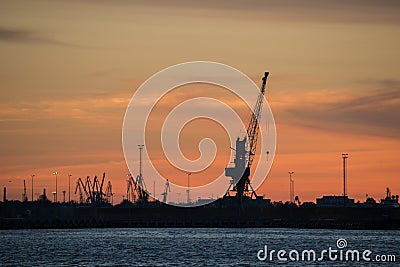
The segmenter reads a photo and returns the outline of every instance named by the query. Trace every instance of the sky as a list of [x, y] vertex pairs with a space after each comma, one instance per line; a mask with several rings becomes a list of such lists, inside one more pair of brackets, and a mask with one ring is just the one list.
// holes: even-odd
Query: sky
[[[289, 199], [289, 171], [294, 171], [295, 193], [303, 201], [314, 201], [318, 196], [342, 194], [342, 153], [348, 153], [348, 195], [362, 202], [367, 194], [377, 199], [384, 197], [386, 187], [390, 187], [394, 194], [400, 194], [398, 154], [400, 150], [400, 3], [396, 1], [326, 1], [308, 0], [299, 2], [294, 0], [272, 1], [153, 1], [20, 1], [16, 0], [0, 2], [0, 187], [7, 187], [9, 199], [20, 199], [23, 192], [23, 180], [26, 179], [29, 199], [31, 195], [31, 174], [35, 174], [34, 187], [35, 198], [46, 187], [48, 192], [54, 191], [54, 171], [59, 171], [59, 191], [68, 190], [68, 174], [72, 174], [71, 185], [71, 198], [76, 199], [74, 192], [76, 178], [105, 174], [111, 180], [115, 194], [113, 202], [119, 202], [126, 193], [126, 168], [121, 145], [122, 124], [126, 108], [136, 89], [150, 76], [166, 67], [187, 61], [200, 60], [220, 62], [238, 69], [259, 84], [264, 71], [270, 71], [269, 84], [269, 102], [275, 118], [277, 131], [277, 145], [276, 156], [270, 174], [257, 192], [276, 201]], [[199, 121], [182, 132], [183, 143], [189, 143], [200, 139], [195, 130], [208, 122]], [[196, 90], [181, 88], [175, 95], [187, 99], [207, 90], [200, 85]], [[219, 137], [224, 136], [218, 125], [210, 125], [210, 134]], [[199, 155], [195, 146], [189, 146], [185, 155], [192, 159]], [[216, 90], [214, 96], [229, 102], [230, 96]], [[177, 181], [185, 181], [185, 173], [175, 172], [174, 176]], [[223, 168], [227, 161], [221, 160], [214, 167], [215, 171]], [[227, 149], [222, 140], [217, 142], [222, 154]], [[166, 99], [163, 108], [171, 108], [174, 102]], [[160, 195], [164, 185], [156, 185], [156, 194]], [[161, 162], [159, 168], [168, 170], [168, 165]], [[150, 177], [147, 185], [152, 190]], [[209, 175], [198, 173], [198, 177]]]

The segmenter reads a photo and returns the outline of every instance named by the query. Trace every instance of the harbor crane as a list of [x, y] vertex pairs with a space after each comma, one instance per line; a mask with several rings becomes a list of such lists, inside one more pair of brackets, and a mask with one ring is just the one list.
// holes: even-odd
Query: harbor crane
[[171, 192], [169, 183], [168, 178], [165, 185], [165, 188], [163, 194], [162, 192], [163, 199], [163, 203], [166, 203], [168, 194], [168, 192]]
[[108, 203], [114, 204], [113, 203], [113, 197], [114, 193], [112, 191], [112, 186], [111, 181], [110, 182], [109, 180], [106, 188], [105, 195], [107, 202]]
[[[76, 195], [78, 191], [79, 193], [79, 203], [88, 203], [86, 202], [90, 199], [90, 195], [87, 193], [86, 188], [86, 187], [83, 182], [81, 178], [78, 178], [76, 185], [75, 193]], [[83, 194], [85, 194], [85, 198], [84, 196]]]
[[77, 180], [75, 191], [75, 194], [79, 193], [79, 203], [93, 204], [98, 203], [110, 203], [110, 199], [112, 196], [112, 191], [111, 182], [109, 181], [105, 192], [103, 192], [103, 187], [105, 179], [105, 174], [104, 172], [101, 180], [96, 176], [94, 176], [93, 183], [88, 175], [84, 183], [80, 176]]
[[146, 187], [143, 179], [141, 175], [138, 175], [135, 180], [130, 173], [129, 175], [128, 173], [127, 188], [127, 200], [131, 202], [148, 202], [149, 197], [149, 193], [146, 189]]
[[130, 202], [148, 202], [148, 201], [150, 194], [147, 190], [146, 187], [143, 177], [142, 170], [142, 151], [144, 147], [144, 145], [138, 145], [140, 155], [139, 162], [139, 175], [137, 175], [136, 179], [133, 179], [132, 175], [128, 173], [127, 188], [127, 200]]
[[262, 108], [266, 85], [269, 72], [265, 72], [264, 76], [262, 79], [262, 83], [256, 104], [252, 113], [250, 121], [247, 128], [247, 136], [241, 140], [237, 137], [235, 149], [236, 153], [234, 161], [235, 166], [226, 168], [225, 171], [225, 175], [232, 178], [228, 189], [225, 196], [230, 196], [231, 193], [236, 193], [236, 197], [242, 202], [244, 196], [251, 197], [257, 197], [255, 190], [252, 187], [250, 181], [250, 169], [256, 153], [259, 129], [259, 121], [261, 117]]
[[105, 173], [103, 173], [103, 176], [101, 182], [98, 179], [96, 175], [94, 178], [94, 180], [92, 188], [92, 192], [94, 200], [94, 202], [101, 202], [105, 196], [105, 194], [103, 191], [103, 186], [105, 177]]

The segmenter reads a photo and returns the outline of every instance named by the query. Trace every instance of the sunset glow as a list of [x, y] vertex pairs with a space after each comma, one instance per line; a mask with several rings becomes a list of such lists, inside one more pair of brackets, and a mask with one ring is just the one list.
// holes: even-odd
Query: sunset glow
[[[0, 9], [0, 77], [0, 187], [7, 187], [9, 199], [21, 199], [24, 178], [31, 189], [31, 175], [35, 174], [34, 191], [36, 196], [46, 187], [49, 196], [55, 189], [54, 169], [58, 171], [58, 191], [68, 190], [68, 174], [72, 174], [71, 194], [72, 198], [77, 177], [100, 176], [106, 171], [106, 179], [111, 180], [115, 194], [114, 203], [119, 203], [126, 194], [126, 177], [128, 173], [122, 150], [122, 124], [127, 106], [136, 89], [148, 78], [163, 68], [186, 61], [201, 60], [220, 62], [237, 68], [259, 85], [264, 71], [270, 71], [267, 98], [273, 112], [277, 129], [277, 151], [270, 174], [257, 192], [274, 201], [287, 201], [289, 197], [289, 171], [294, 171], [295, 193], [303, 201], [314, 201], [318, 196], [342, 194], [342, 153], [348, 153], [348, 196], [362, 202], [367, 194], [377, 199], [383, 198], [387, 186], [396, 194], [400, 193], [398, 154], [400, 150], [400, 30], [399, 3], [390, 1], [353, 1], [344, 9], [341, 2], [333, 1], [319, 5], [319, 1], [308, 0], [301, 4], [296, 1], [253, 1], [249, 3], [234, 1], [227, 6], [210, 1], [200, 2], [173, 1], [167, 4], [162, 1], [151, 4], [146, 1], [97, 1], [97, 6], [90, 2], [68, 1], [4, 1]], [[197, 84], [178, 88], [159, 101], [149, 120], [148, 150], [160, 171], [178, 184], [186, 185], [187, 174], [174, 168], [164, 158], [157, 133], [167, 113], [177, 104], [192, 97], [205, 96], [216, 98], [234, 108], [247, 123], [249, 111], [237, 97], [216, 86]], [[192, 160], [199, 156], [198, 142], [208, 136], [217, 143], [218, 155], [212, 167], [191, 177], [194, 186], [202, 185], [221, 173], [229, 163], [230, 148], [223, 128], [211, 121], [197, 120], [184, 127], [180, 141], [183, 153]], [[143, 174], [149, 190], [160, 196], [164, 184], [153, 185], [153, 179], [146, 176], [146, 161]], [[209, 129], [206, 136], [197, 129]], [[294, 12], [296, 4], [302, 12]], [[171, 199], [179, 197], [171, 191]]]

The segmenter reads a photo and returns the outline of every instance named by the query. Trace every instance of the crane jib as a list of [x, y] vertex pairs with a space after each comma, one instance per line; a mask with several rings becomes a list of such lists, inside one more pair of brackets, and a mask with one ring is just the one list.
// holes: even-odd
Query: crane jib
[[265, 72], [265, 74], [263, 78], [262, 79], [262, 85], [260, 89], [260, 93], [253, 111], [250, 122], [247, 129], [248, 142], [248, 151], [249, 151], [247, 167], [249, 167], [250, 168], [254, 158], [256, 150], [258, 135], [258, 122], [261, 116], [262, 107], [266, 84], [269, 73], [270, 72]]

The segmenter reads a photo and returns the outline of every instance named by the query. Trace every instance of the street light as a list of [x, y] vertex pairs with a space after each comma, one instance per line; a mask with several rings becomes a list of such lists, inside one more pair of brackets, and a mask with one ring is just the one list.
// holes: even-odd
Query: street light
[[348, 157], [348, 154], [347, 153], [343, 153], [342, 155], [343, 161], [343, 196], [346, 197], [347, 195], [347, 174], [346, 165], [346, 161]]
[[294, 201], [294, 180], [293, 182], [292, 176], [294, 173], [295, 172], [291, 171], [287, 173], [289, 173], [290, 191], [290, 202], [293, 203]]
[[190, 189], [189, 182], [189, 178], [191, 174], [191, 173], [188, 172], [187, 175], [188, 175], [187, 178], [188, 176], [187, 181], [187, 202], [189, 206], [190, 203]]
[[54, 174], [52, 175], [55, 175], [55, 185], [56, 189], [54, 193], [55, 194], [54, 197], [54, 201], [57, 202], [57, 179], [58, 171], [56, 171], [52, 173]]
[[144, 147], [144, 145], [140, 144], [137, 146], [139, 147], [140, 157], [139, 161], [140, 163], [139, 170], [139, 174], [142, 179], [142, 151]]
[[33, 183], [33, 179], [35, 176], [33, 173], [31, 176], [32, 182], [31, 187], [32, 185], [31, 199], [32, 203], [34, 201], [33, 194], [34, 189], [32, 188], [34, 187]]
[[69, 195], [68, 193], [68, 198], [69, 202], [68, 200], [69, 203], [71, 201], [70, 196], [70, 179], [72, 175], [70, 173], [68, 176], [69, 180], [68, 181], [68, 187], [69, 191], [68, 189]]

